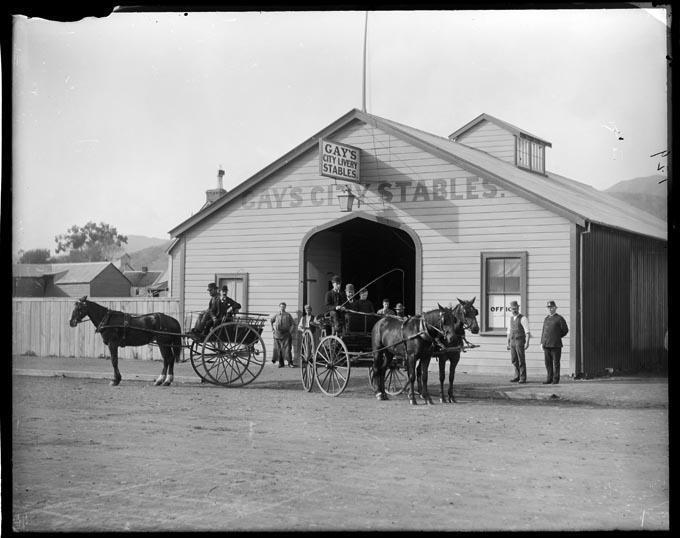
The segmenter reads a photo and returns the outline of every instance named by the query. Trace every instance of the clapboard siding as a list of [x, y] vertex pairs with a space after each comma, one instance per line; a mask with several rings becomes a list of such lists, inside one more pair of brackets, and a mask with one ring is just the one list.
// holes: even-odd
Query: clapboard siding
[[[74, 328], [70, 327], [69, 322], [74, 306], [73, 298], [49, 298], [13, 298], [12, 339], [13, 353], [18, 354], [34, 353], [39, 356], [84, 357], [110, 357], [109, 350], [103, 343], [101, 336], [95, 332], [95, 326], [90, 322], [84, 322]], [[135, 314], [144, 314], [152, 312], [163, 312], [179, 320], [179, 303], [176, 299], [162, 298], [136, 298], [97, 298], [96, 302], [108, 308]], [[153, 346], [119, 348], [119, 357], [125, 359], [139, 358], [144, 359], [162, 360], [159, 350]]]
[[461, 135], [457, 138], [457, 142], [486, 152], [502, 160], [513, 163], [515, 162], [515, 136], [499, 126], [485, 120]]
[[[543, 356], [538, 342], [548, 296], [557, 300], [564, 319], [570, 319], [570, 223], [565, 219], [495, 184], [484, 181], [467, 171], [373, 127], [356, 122], [337, 132], [332, 140], [362, 148], [361, 182], [369, 185], [358, 211], [400, 223], [419, 237], [422, 247], [422, 301], [416, 307], [419, 311], [465, 298], [477, 297], [476, 304], [480, 304], [481, 252], [515, 251], [528, 253], [528, 304], [522, 306], [536, 339], [528, 352], [529, 376], [544, 375]], [[312, 148], [260, 182], [247, 193], [196, 224], [185, 233], [186, 253], [183, 286], [186, 312], [206, 309], [205, 283], [213, 279], [215, 273], [243, 272], [249, 275], [249, 311], [274, 313], [280, 301], [285, 301], [293, 314], [301, 307], [302, 298], [298, 296], [300, 273], [300, 253], [305, 235], [313, 228], [327, 225], [345, 214], [338, 211], [336, 195], [342, 183], [320, 176], [317, 151]], [[482, 346], [463, 355], [461, 362], [468, 371], [509, 372], [511, 368], [504, 338], [496, 336], [473, 336], [470, 340]], [[499, 148], [511, 141], [487, 129], [488, 147]], [[263, 335], [269, 358], [272, 350], [271, 330], [267, 323]], [[435, 187], [446, 183], [446, 200], [434, 200]], [[386, 200], [378, 186], [390, 182], [391, 201]], [[569, 356], [571, 343], [567, 335], [563, 354]], [[180, 248], [173, 249], [173, 268], [180, 263], [176, 259]], [[402, 187], [396, 181], [411, 182], [404, 186], [402, 202]]]
[[183, 248], [181, 240], [177, 245], [175, 245], [173, 250], [170, 254], [170, 286], [169, 295], [173, 297], [178, 297], [181, 289], [182, 271], [181, 264], [182, 266], [182, 252]]

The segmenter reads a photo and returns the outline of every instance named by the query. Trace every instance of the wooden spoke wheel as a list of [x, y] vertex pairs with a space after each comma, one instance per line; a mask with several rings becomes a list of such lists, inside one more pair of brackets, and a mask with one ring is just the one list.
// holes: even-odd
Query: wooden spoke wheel
[[[405, 390], [408, 379], [405, 369], [401, 367], [396, 357], [394, 357], [387, 368], [385, 375], [385, 392], [390, 395], [395, 396], [400, 394]], [[372, 366], [368, 368], [368, 373], [370, 384], [374, 391], [377, 391], [377, 384], [374, 378], [373, 368]]]
[[214, 383], [214, 382], [208, 375], [203, 365], [202, 358], [202, 341], [192, 339], [189, 347], [190, 361], [192, 368], [197, 375], [205, 382]]
[[331, 396], [337, 396], [344, 391], [349, 381], [350, 375], [350, 360], [348, 350], [344, 342], [338, 337], [334, 335], [330, 335], [321, 339], [314, 355], [314, 375], [317, 385], [322, 392]]
[[264, 367], [266, 356], [265, 346], [258, 331], [250, 325], [236, 321], [222, 324], [213, 328], [203, 342], [201, 357], [203, 369], [209, 381], [224, 386], [243, 386], [248, 384], [258, 377]]
[[311, 330], [307, 329], [302, 334], [300, 357], [300, 369], [303, 387], [308, 393], [312, 390], [314, 379], [314, 369], [313, 358], [315, 349], [314, 348], [315, 339]]

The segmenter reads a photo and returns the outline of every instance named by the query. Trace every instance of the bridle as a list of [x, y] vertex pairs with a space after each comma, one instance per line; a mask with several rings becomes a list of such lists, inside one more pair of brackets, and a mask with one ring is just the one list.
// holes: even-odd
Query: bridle
[[85, 322], [90, 321], [89, 313], [87, 310], [87, 305], [82, 301], [78, 301], [77, 300], [76, 305], [78, 309], [78, 314], [80, 317], [81, 311], [81, 309], [84, 308], [85, 312], [80, 320], [76, 321], [76, 325]]
[[[465, 306], [462, 306], [461, 311], [462, 309], [461, 315], [462, 313], [462, 316], [457, 318], [458, 321], [461, 322], [462, 326], [464, 330], [471, 330], [472, 325], [471, 324], [466, 316], [466, 310]], [[476, 317], [477, 313], [475, 313]]]

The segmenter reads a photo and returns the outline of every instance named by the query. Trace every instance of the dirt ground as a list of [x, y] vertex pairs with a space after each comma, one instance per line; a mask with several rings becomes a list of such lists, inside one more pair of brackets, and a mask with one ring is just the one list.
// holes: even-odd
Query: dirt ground
[[384, 402], [375, 401], [365, 379], [353, 380], [344, 394], [336, 398], [301, 391], [299, 381], [234, 389], [188, 384], [165, 387], [129, 381], [114, 389], [102, 380], [13, 376], [13, 529], [20, 531], [401, 530], [518, 530], [669, 529], [669, 467], [668, 410], [599, 408], [555, 403], [460, 400], [458, 404], [411, 407], [403, 396]]

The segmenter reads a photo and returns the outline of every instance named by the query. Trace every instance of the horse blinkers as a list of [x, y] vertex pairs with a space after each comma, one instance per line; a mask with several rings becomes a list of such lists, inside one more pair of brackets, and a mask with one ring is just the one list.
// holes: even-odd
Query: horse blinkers
[[473, 305], [475, 298], [464, 305], [464, 312], [466, 328], [470, 330], [474, 334], [479, 334], [479, 326], [477, 321], [477, 317], [479, 313], [477, 309]]
[[86, 302], [87, 296], [84, 296], [77, 301], [76, 300], [75, 306], [69, 324], [72, 327], [76, 327], [83, 319], [87, 314], [87, 306]]

